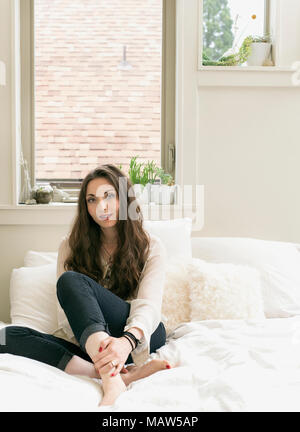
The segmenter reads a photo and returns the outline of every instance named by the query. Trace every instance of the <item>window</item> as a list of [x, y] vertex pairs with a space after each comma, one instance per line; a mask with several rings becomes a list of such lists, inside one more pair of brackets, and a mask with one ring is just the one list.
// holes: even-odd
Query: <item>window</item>
[[235, 66], [244, 64], [246, 57], [242, 56], [237, 59], [238, 54], [243, 42], [247, 36], [260, 37], [267, 37], [270, 32], [269, 28], [270, 0], [203, 0], [203, 32], [202, 65], [214, 65]]
[[147, 162], [153, 160], [174, 176], [174, 162], [168, 163], [169, 146], [174, 144], [174, 125], [175, 113], [166, 119], [165, 112], [173, 106], [171, 92], [175, 93], [175, 76], [173, 76], [173, 87], [165, 88], [165, 75], [168, 69], [175, 69], [175, 49], [173, 42], [166, 51], [167, 39], [174, 40], [174, 31], [170, 34], [170, 22], [175, 20], [174, 0], [76, 0], [71, 2], [66, 0], [27, 0], [21, 3], [21, 33], [28, 36], [21, 39], [22, 77], [22, 142], [24, 156], [30, 168], [32, 184], [47, 183], [56, 184], [63, 188], [78, 188], [81, 181], [90, 170], [103, 163], [113, 163], [127, 172], [131, 158], [138, 155], [140, 161]]

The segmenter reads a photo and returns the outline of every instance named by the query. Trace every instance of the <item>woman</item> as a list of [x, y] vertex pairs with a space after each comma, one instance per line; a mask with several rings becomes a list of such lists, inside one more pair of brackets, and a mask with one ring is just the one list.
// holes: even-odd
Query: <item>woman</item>
[[[104, 395], [100, 405], [111, 405], [130, 383], [163, 369], [169, 369], [171, 364], [162, 360], [155, 360], [145, 363], [150, 354], [166, 343], [166, 333], [161, 318], [162, 293], [165, 277], [166, 251], [160, 239], [156, 236], [148, 234], [142, 227], [143, 218], [135, 197], [129, 192], [132, 185], [129, 179], [115, 165], [107, 164], [94, 169], [83, 180], [79, 194], [77, 215], [70, 233], [61, 242], [58, 253], [57, 270], [57, 287], [59, 328], [51, 336], [26, 327], [12, 326], [6, 328], [6, 345], [1, 347], [0, 351], [28, 357], [57, 367], [69, 374], [86, 375], [93, 378], [101, 377]], [[136, 366], [124, 366], [134, 362]]]

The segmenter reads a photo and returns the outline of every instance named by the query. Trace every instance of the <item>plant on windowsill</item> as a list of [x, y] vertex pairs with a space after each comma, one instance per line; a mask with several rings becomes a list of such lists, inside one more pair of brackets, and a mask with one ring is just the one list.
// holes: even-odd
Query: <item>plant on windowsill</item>
[[247, 66], [271, 66], [274, 64], [270, 58], [272, 44], [271, 43], [271, 36], [268, 34], [263, 36], [247, 36], [250, 43], [250, 52], [247, 59]]
[[[247, 62], [247, 66], [272, 66], [273, 62], [270, 57], [271, 49], [271, 34], [266, 34], [263, 36], [258, 36], [248, 35], [243, 41], [239, 49], [238, 48], [239, 39], [245, 31], [245, 28], [238, 37], [237, 31], [238, 29], [237, 23], [239, 16], [237, 14], [235, 21], [234, 27], [236, 30], [232, 47], [224, 53], [222, 57], [215, 61], [210, 59], [204, 51], [202, 55], [202, 66], [241, 66]], [[252, 14], [251, 19], [256, 21], [256, 14]], [[248, 23], [246, 27], [250, 24]]]
[[162, 168], [157, 166], [153, 160], [146, 163], [146, 164], [137, 162], [138, 155], [131, 158], [128, 174], [131, 181], [132, 182], [136, 197], [143, 203], [154, 202], [158, 204], [172, 204], [174, 200], [174, 195], [175, 183], [172, 176], [166, 173]]
[[53, 199], [53, 188], [49, 185], [44, 185], [40, 186], [37, 186], [32, 189], [32, 194], [31, 198], [36, 200], [37, 204], [46, 204], [50, 203]]

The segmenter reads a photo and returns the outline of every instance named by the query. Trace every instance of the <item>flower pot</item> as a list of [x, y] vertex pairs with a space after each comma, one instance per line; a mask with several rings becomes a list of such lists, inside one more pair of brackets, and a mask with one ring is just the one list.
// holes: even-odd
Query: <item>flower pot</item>
[[160, 190], [159, 199], [160, 197], [159, 203], [163, 205], [166, 204], [174, 204], [174, 200], [176, 185], [169, 186], [167, 185], [162, 185], [160, 186]]
[[136, 198], [139, 199], [142, 194], [144, 187], [142, 184], [133, 184], [133, 188]]
[[251, 43], [251, 53], [247, 60], [247, 65], [250, 66], [263, 66], [265, 61], [267, 60], [270, 54], [271, 48], [272, 43], [261, 42]]
[[47, 204], [52, 200], [53, 196], [53, 192], [43, 191], [37, 191], [36, 194], [36, 200], [38, 204]]
[[133, 187], [135, 194], [136, 198], [139, 202], [141, 204], [148, 204], [149, 202], [150, 196], [150, 192], [148, 184], [145, 186], [141, 184], [134, 184]]
[[156, 204], [159, 204], [160, 202], [160, 195], [159, 197], [161, 185], [155, 184], [151, 184], [150, 195], [150, 202], [152, 202]]
[[148, 204], [150, 202], [151, 192], [151, 184], [149, 183], [147, 183], [144, 188], [143, 191], [142, 196], [141, 194], [140, 201], [144, 204]]

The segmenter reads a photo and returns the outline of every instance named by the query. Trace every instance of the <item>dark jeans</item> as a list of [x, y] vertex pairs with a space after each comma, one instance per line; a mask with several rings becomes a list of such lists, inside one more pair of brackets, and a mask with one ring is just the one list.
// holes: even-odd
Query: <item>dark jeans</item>
[[[89, 336], [98, 331], [104, 331], [114, 337], [121, 337], [130, 311], [130, 304], [117, 296], [87, 276], [73, 271], [67, 271], [62, 274], [57, 282], [57, 297], [67, 317], [75, 337], [79, 343], [80, 347], [61, 338], [34, 330], [28, 327], [18, 326], [10, 326], [0, 330], [0, 353], [8, 353], [26, 357], [43, 362], [63, 370], [72, 357], [76, 355], [92, 363], [91, 359], [85, 349], [85, 344]], [[166, 343], [166, 332], [162, 321], [150, 338], [150, 353], [154, 352]], [[125, 363], [133, 363], [131, 355], [129, 355]]]

